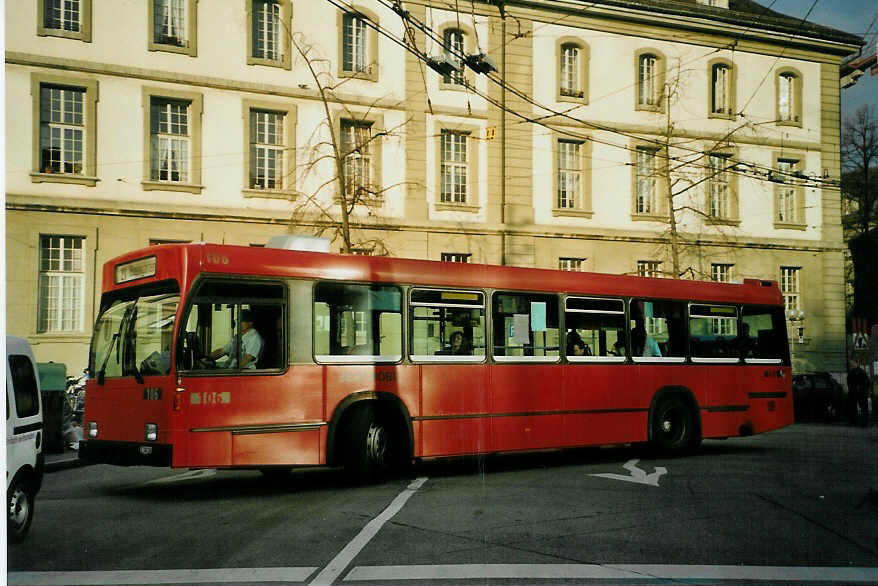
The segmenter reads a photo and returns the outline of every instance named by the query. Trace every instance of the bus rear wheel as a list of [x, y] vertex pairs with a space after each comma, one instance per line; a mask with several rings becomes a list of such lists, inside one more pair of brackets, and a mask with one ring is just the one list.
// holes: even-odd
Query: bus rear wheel
[[659, 399], [652, 417], [652, 428], [651, 433], [653, 445], [661, 455], [670, 456], [679, 455], [692, 447], [695, 443], [694, 439], [696, 435], [692, 411], [686, 401], [675, 395]]
[[349, 480], [356, 484], [362, 484], [376, 480], [388, 470], [390, 461], [389, 455], [391, 450], [391, 434], [386, 422], [380, 418], [373, 406], [365, 406], [357, 409], [352, 413], [348, 422], [344, 448], [344, 465], [345, 473]]

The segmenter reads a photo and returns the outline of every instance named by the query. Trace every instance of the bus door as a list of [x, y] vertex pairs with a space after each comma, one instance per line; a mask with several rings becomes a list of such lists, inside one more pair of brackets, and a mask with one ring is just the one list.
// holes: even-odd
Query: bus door
[[471, 291], [415, 288], [410, 291], [410, 355], [413, 362], [418, 363], [421, 371], [422, 416], [415, 433], [421, 436], [421, 457], [442, 455], [483, 453], [490, 450], [490, 400], [487, 390], [485, 295], [482, 291]]
[[631, 441], [631, 417], [621, 396], [622, 389], [630, 388], [637, 382], [631, 379], [631, 368], [625, 366], [626, 356], [626, 328], [624, 299], [568, 296], [564, 301], [565, 313], [565, 348], [566, 362], [563, 366], [564, 408], [564, 445], [583, 445]]
[[[294, 425], [306, 418], [299, 403], [291, 397], [281, 375], [286, 367], [286, 288], [284, 284], [258, 281], [228, 280], [205, 280], [197, 287], [179, 335], [179, 372], [183, 397], [178, 406], [185, 411], [188, 436], [188, 454], [186, 463], [175, 461], [175, 465], [198, 466], [232, 466], [316, 463], [319, 450], [318, 434], [298, 434]], [[319, 405], [313, 418], [318, 421], [322, 414]]]
[[491, 405], [493, 418], [492, 425], [492, 448], [497, 451], [535, 449], [557, 446], [563, 425], [563, 389], [560, 350], [559, 307], [557, 295], [513, 292], [495, 292], [492, 297], [492, 336], [494, 361], [490, 368]]
[[[701, 408], [703, 435], [736, 435], [747, 404], [745, 396], [746, 382], [746, 371], [740, 366], [742, 345], [738, 329], [738, 312], [736, 306], [728, 305], [690, 303], [688, 327], [689, 335], [689, 349], [692, 363], [699, 367], [691, 369], [693, 381], [691, 385]], [[727, 426], [719, 434], [716, 426]], [[718, 417], [711, 417], [715, 414], [723, 414]]]

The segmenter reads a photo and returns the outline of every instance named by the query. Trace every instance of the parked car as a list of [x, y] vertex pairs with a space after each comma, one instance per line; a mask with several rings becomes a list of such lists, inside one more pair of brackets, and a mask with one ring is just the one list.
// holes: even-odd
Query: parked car
[[846, 392], [843, 386], [838, 382], [827, 372], [795, 374], [792, 380], [795, 420], [800, 422], [815, 421], [836, 421], [844, 418], [846, 401]]
[[18, 543], [26, 537], [33, 519], [35, 497], [41, 487], [44, 467], [42, 450], [43, 434], [42, 406], [36, 364], [31, 347], [25, 339], [12, 336], [6, 336], [6, 369], [7, 409], [6, 432], [7, 494], [7, 538], [10, 543]]

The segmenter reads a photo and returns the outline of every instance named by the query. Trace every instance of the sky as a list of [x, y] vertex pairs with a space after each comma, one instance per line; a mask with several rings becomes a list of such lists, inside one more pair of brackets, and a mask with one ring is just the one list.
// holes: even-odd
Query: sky
[[[878, 35], [878, 2], [874, 0], [815, 0], [796, 0], [756, 0], [761, 4], [777, 12], [803, 19], [814, 4], [807, 20], [817, 24], [828, 26], [862, 37], [868, 35], [866, 39], [868, 43], [863, 49], [863, 55], [874, 54]], [[841, 90], [841, 114], [843, 120], [854, 113], [861, 105], [872, 104], [878, 109], [878, 75], [872, 75], [867, 71], [853, 87]]]

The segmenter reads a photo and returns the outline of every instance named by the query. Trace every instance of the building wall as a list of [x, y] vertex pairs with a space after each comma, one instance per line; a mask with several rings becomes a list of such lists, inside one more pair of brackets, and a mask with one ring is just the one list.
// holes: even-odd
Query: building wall
[[[494, 5], [478, 3], [457, 15], [447, 4], [406, 2], [410, 15], [438, 34], [447, 27], [465, 30], [467, 53], [488, 53], [513, 91], [468, 70], [469, 89], [444, 85], [437, 73], [385, 35], [378, 35], [374, 77], [367, 79], [339, 78], [339, 13], [329, 2], [293, 3], [288, 67], [248, 64], [246, 2], [188, 3], [197, 8], [197, 45], [193, 55], [149, 50], [148, 2], [93, 0], [90, 42], [37, 34], [37, 0], [6, 5], [6, 92], [7, 320], [9, 333], [28, 336], [40, 359], [85, 366], [89, 331], [99, 303], [101, 263], [152, 241], [188, 240], [260, 245], [277, 233], [314, 231], [317, 220], [299, 209], [311, 196], [330, 206], [334, 193], [320, 186], [333, 174], [329, 159], [304, 172], [329, 136], [317, 85], [296, 45], [311, 57], [326, 84], [342, 82], [329, 106], [333, 119], [352, 113], [379, 118], [388, 135], [380, 142], [380, 185], [387, 188], [380, 206], [355, 211], [355, 237], [380, 239], [392, 255], [439, 260], [443, 252], [469, 253], [470, 261], [555, 268], [559, 258], [582, 258], [584, 271], [634, 273], [640, 260], [667, 260], [666, 224], [632, 216], [632, 149], [642, 141], [663, 140], [672, 121], [670, 156], [681, 157], [725, 143], [738, 159], [755, 165], [736, 176], [739, 218], [730, 225], [715, 226], [696, 214], [680, 212], [680, 228], [688, 243], [681, 251], [685, 265], [706, 276], [712, 262], [734, 264], [734, 278], [780, 278], [780, 266], [800, 266], [800, 297], [805, 320], [794, 324], [793, 352], [795, 369], [844, 371], [844, 313], [839, 192], [815, 180], [802, 187], [804, 222], [792, 229], [773, 220], [776, 185], [766, 177], [778, 157], [797, 156], [806, 175], [839, 177], [839, 109], [838, 64], [845, 48], [814, 40], [785, 46], [771, 33], [732, 37], [727, 27], [659, 16], [642, 21], [605, 7], [584, 11], [509, 4], [502, 15]], [[60, 182], [63, 177], [44, 177], [35, 166], [36, 88], [45, 79], [95, 87], [96, 171], [92, 184]], [[157, 189], [144, 180], [144, 161], [149, 158], [145, 112], [149, 90], [190, 93], [201, 97], [200, 182], [185, 189]], [[40, 234], [76, 235], [85, 239], [85, 316], [81, 332], [37, 332]], [[282, 194], [252, 190], [245, 184], [247, 103], [295, 111], [295, 174]], [[555, 207], [557, 139], [576, 135], [586, 138], [588, 211], [559, 213]], [[439, 137], [443, 129], [467, 131], [470, 161], [477, 164], [470, 177], [467, 206], [440, 202]], [[670, 102], [670, 113], [635, 110], [636, 52], [648, 48], [665, 58], [665, 78], [679, 77], [680, 94]], [[558, 92], [558, 48], [563, 39], [578, 39], [587, 50], [587, 93], [580, 102], [561, 99]], [[734, 64], [735, 105], [744, 115], [716, 119], [708, 115], [709, 66], [718, 57]], [[355, 3], [396, 39], [408, 35], [426, 55], [441, 55], [441, 43], [374, 0]], [[801, 124], [776, 125], [776, 72], [789, 67], [801, 75]], [[695, 208], [704, 203], [704, 187], [696, 187], [680, 199]], [[696, 163], [693, 182], [704, 179]]]

